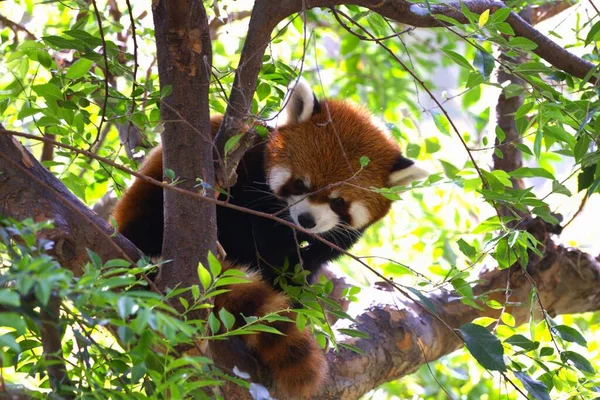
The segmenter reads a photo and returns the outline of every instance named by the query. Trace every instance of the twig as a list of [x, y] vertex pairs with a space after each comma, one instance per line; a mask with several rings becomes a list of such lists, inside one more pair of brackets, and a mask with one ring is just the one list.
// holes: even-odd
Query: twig
[[40, 320], [41, 324], [40, 328], [44, 359], [49, 377], [51, 386], [54, 392], [63, 398], [74, 398], [73, 394], [65, 388], [72, 385], [67, 375], [65, 361], [62, 356], [62, 347], [60, 329], [60, 320], [59, 316], [60, 312], [61, 299], [55, 294], [51, 295], [47, 305], [40, 307]]
[[20, 31], [25, 33], [27, 39], [31, 40], [35, 40], [37, 39], [35, 35], [31, 32], [24, 26], [18, 23], [13, 21], [2, 15], [0, 15], [0, 25], [6, 26], [11, 28], [15, 33], [15, 35]]
[[96, 0], [91, 0], [94, 10], [96, 17], [99, 30], [100, 37], [102, 44], [104, 63], [104, 89], [105, 93], [104, 96], [104, 100], [101, 113], [101, 118], [100, 122], [98, 126], [97, 135], [95, 140], [90, 147], [91, 149], [100, 139], [102, 130], [102, 126], [105, 120], [107, 106], [108, 102], [109, 94], [109, 68], [106, 41], [104, 35], [103, 27], [100, 14], [97, 5]]

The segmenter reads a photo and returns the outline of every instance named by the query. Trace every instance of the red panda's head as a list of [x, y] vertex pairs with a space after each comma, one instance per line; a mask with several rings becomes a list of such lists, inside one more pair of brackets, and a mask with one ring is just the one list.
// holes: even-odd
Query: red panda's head
[[[412, 161], [402, 156], [400, 149], [390, 136], [384, 124], [378, 121], [367, 111], [346, 101], [334, 100], [318, 100], [307, 83], [302, 79], [291, 85], [282, 114], [284, 121], [268, 141], [265, 159], [266, 174], [269, 186], [274, 193], [288, 202], [290, 214], [294, 222], [314, 233], [324, 233], [341, 226], [363, 229], [382, 218], [390, 209], [391, 201], [371, 189], [409, 185], [412, 181], [426, 177], [427, 173]], [[361, 160], [368, 156], [369, 163], [361, 169]]]

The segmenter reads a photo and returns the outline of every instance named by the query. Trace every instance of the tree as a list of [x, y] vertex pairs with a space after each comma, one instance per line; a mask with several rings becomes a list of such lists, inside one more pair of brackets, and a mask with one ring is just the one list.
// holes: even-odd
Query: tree
[[[597, 358], [597, 344], [590, 341], [598, 316], [554, 318], [559, 315], [597, 311], [600, 306], [600, 264], [587, 253], [555, 243], [555, 237], [568, 225], [549, 209], [555, 203], [531, 186], [546, 178], [551, 195], [572, 196], [573, 187], [584, 194], [580, 209], [600, 187], [598, 136], [600, 129], [597, 71], [598, 11], [575, 27], [576, 37], [566, 42], [590, 52], [579, 58], [536, 30], [533, 25], [570, 7], [570, 3], [524, 4], [481, 0], [451, 4], [412, 4], [404, 1], [258, 0], [251, 9], [226, 14], [228, 4], [217, 2], [160, 1], [153, 4], [154, 30], [147, 26], [147, 14], [126, 3], [89, 1], [56, 4], [44, 26], [35, 30], [27, 20], [39, 14], [31, 2], [22, 1], [24, 23], [2, 15], [2, 52], [7, 55], [0, 102], [5, 128], [0, 131], [0, 189], [3, 211], [0, 311], [6, 332], [0, 339], [3, 350], [0, 390], [7, 390], [4, 373], [25, 372], [37, 377], [35, 384], [68, 399], [94, 390], [100, 396], [181, 396], [197, 392], [236, 398], [248, 395], [248, 381], [268, 384], [269, 376], [233, 339], [224, 342], [219, 366], [227, 373], [237, 366], [238, 377], [223, 374], [206, 356], [206, 342], [270, 328], [277, 315], [249, 321], [245, 328], [232, 330], [230, 315], [209, 313], [210, 299], [223, 284], [239, 277], [223, 274], [216, 258], [215, 207], [228, 205], [215, 200], [215, 192], [235, 183], [235, 165], [263, 132], [259, 127], [239, 136], [248, 121], [264, 120], [280, 107], [286, 84], [297, 74], [311, 75], [317, 83], [335, 64], [339, 79], [324, 91], [358, 99], [398, 126], [391, 131], [405, 145], [409, 139], [404, 132], [418, 132], [413, 116], [393, 113], [401, 107], [413, 114], [432, 114], [437, 133], [410, 139], [407, 155], [440, 160], [441, 170], [418, 187], [383, 191], [383, 195], [402, 198], [421, 215], [411, 233], [429, 243], [414, 243], [406, 256], [390, 243], [391, 224], [372, 229], [362, 243], [384, 244], [396, 252], [391, 261], [377, 264], [358, 247], [342, 264], [370, 268], [383, 283], [361, 291], [337, 278], [325, 279], [302, 293], [308, 300], [297, 321], [308, 323], [319, 341], [340, 347], [329, 353], [330, 380], [318, 398], [357, 398], [381, 384], [405, 376], [464, 345], [481, 367], [458, 360], [472, 371], [493, 371], [503, 383], [494, 390], [546, 399], [550, 393], [591, 396], [599, 377], [590, 359]], [[158, 268], [140, 255], [136, 248], [87, 207], [111, 188], [118, 193], [134, 173], [139, 150], [149, 148], [161, 125], [166, 180], [151, 182], [165, 189], [165, 263]], [[438, 62], [458, 68], [461, 111], [475, 126], [467, 134], [436, 93], [431, 79]], [[439, 364], [419, 373], [420, 385], [432, 395], [479, 394], [495, 387], [490, 381], [468, 382], [472, 387], [460, 389], [467, 379], [448, 378]], [[503, 89], [496, 106], [497, 124], [486, 130], [490, 111], [473, 112], [488, 87]], [[337, 337], [324, 315], [347, 316], [331, 298], [357, 301], [355, 321], [337, 321]], [[226, 116], [214, 143], [209, 140], [209, 108]], [[238, 61], [230, 33], [241, 26], [248, 20]], [[557, 180], [557, 167], [564, 158], [574, 171]], [[141, 51], [156, 41], [156, 56], [143, 61]], [[388, 392], [408, 396], [411, 388], [387, 386]], [[102, 335], [104, 325], [114, 332], [120, 347]], [[443, 147], [458, 143], [463, 155], [442, 152]], [[477, 154], [494, 153], [492, 168]], [[445, 207], [424, 200], [424, 190]], [[433, 102], [430, 111], [420, 104], [424, 97]], [[59, 179], [42, 167], [32, 151]], [[142, 63], [147, 69], [145, 78], [138, 72]]]

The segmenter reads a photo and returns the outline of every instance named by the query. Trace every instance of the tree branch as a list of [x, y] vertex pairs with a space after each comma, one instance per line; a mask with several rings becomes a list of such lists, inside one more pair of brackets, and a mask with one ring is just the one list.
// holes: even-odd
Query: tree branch
[[35, 40], [37, 39], [35, 35], [31, 32], [24, 26], [11, 20], [6, 17], [2, 15], [0, 15], [0, 26], [6, 26], [12, 29], [15, 33], [15, 36], [20, 30], [20, 32], [24, 32], [27, 39], [30, 40]]
[[62, 337], [59, 317], [61, 301], [60, 297], [52, 294], [46, 307], [42, 307], [40, 311], [40, 320], [41, 324], [40, 328], [44, 359], [46, 363], [46, 367], [52, 388], [55, 393], [63, 398], [68, 399], [74, 398], [73, 392], [66, 388], [72, 384], [67, 376], [65, 362], [62, 355]]
[[[208, 96], [211, 74], [212, 52], [206, 12], [202, 3], [194, 0], [161, 0], [153, 4], [158, 66], [161, 90], [171, 86], [172, 94], [161, 99], [161, 118], [165, 123], [162, 135], [163, 153], [163, 168], [173, 170], [180, 181], [179, 187], [196, 191], [197, 178], [214, 187], [212, 140], [208, 101]], [[209, 250], [216, 252], [216, 209], [213, 203], [200, 202], [172, 191], [165, 191], [164, 196], [164, 227], [162, 256], [172, 261], [162, 268], [157, 279], [157, 286], [162, 289], [176, 286], [182, 283], [191, 284], [190, 280], [197, 276], [198, 261], [205, 260]], [[187, 123], [171, 122], [183, 120]], [[214, 196], [211, 190], [207, 195]]]
[[84, 264], [89, 261], [86, 248], [92, 249], [104, 260], [119, 258], [135, 262], [141, 254], [135, 246], [121, 235], [114, 235], [114, 229], [84, 205], [56, 178], [35, 160], [33, 156], [18, 142], [9, 135], [0, 135], [0, 172], [0, 199], [0, 213], [17, 220], [32, 218], [37, 221], [54, 220], [54, 228], [43, 232], [41, 236], [54, 242], [54, 246], [51, 253], [63, 267], [67, 268], [80, 276]]
[[[386, 293], [375, 289], [368, 289], [361, 292], [361, 299], [376, 299], [371, 304], [353, 304], [352, 309], [360, 310], [355, 328], [370, 335], [369, 339], [346, 339], [342, 343], [352, 344], [360, 348], [365, 354], [360, 355], [344, 349], [337, 353], [329, 353], [330, 379], [317, 399], [354, 399], [383, 383], [412, 373], [424, 363], [433, 361], [462, 347], [463, 343], [438, 320], [431, 315], [422, 312], [422, 308], [393, 292]], [[548, 239], [545, 257], [527, 269], [534, 280], [545, 309], [551, 316], [600, 310], [600, 263], [588, 254], [554, 245]], [[515, 318], [517, 326], [524, 323], [529, 319], [531, 286], [519, 266], [503, 270], [496, 269], [485, 271], [477, 278], [483, 282], [474, 287], [475, 296], [489, 292], [489, 297], [502, 303], [506, 301], [504, 290], [492, 292], [496, 289], [505, 289], [509, 280], [511, 289], [510, 302], [521, 305], [506, 308]], [[438, 316], [454, 329], [481, 316], [498, 318], [500, 311], [486, 307], [481, 311], [462, 303], [454, 292], [441, 291], [428, 297], [435, 305]], [[541, 317], [540, 307], [535, 304], [537, 318]]]

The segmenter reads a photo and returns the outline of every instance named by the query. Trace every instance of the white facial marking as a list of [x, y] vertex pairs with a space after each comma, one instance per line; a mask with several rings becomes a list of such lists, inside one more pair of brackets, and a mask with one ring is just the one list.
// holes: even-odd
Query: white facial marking
[[359, 229], [364, 227], [369, 224], [371, 220], [371, 216], [369, 211], [360, 201], [355, 201], [351, 203], [349, 209], [349, 213], [351, 217], [351, 223], [354, 228]]
[[289, 168], [280, 166], [275, 166], [269, 171], [268, 182], [269, 186], [274, 193], [277, 193], [282, 186], [289, 180], [292, 174]]
[[388, 184], [390, 187], [397, 186], [406, 186], [414, 181], [426, 178], [429, 174], [427, 171], [414, 164], [408, 167], [391, 173], [388, 180]]
[[311, 214], [315, 221], [316, 226], [307, 230], [313, 233], [324, 233], [334, 228], [339, 222], [339, 216], [331, 210], [329, 204], [314, 204], [309, 199], [304, 196], [300, 196], [292, 195], [287, 200], [290, 207], [290, 214], [293, 220], [297, 225], [301, 226], [298, 219], [301, 214], [306, 213]]

